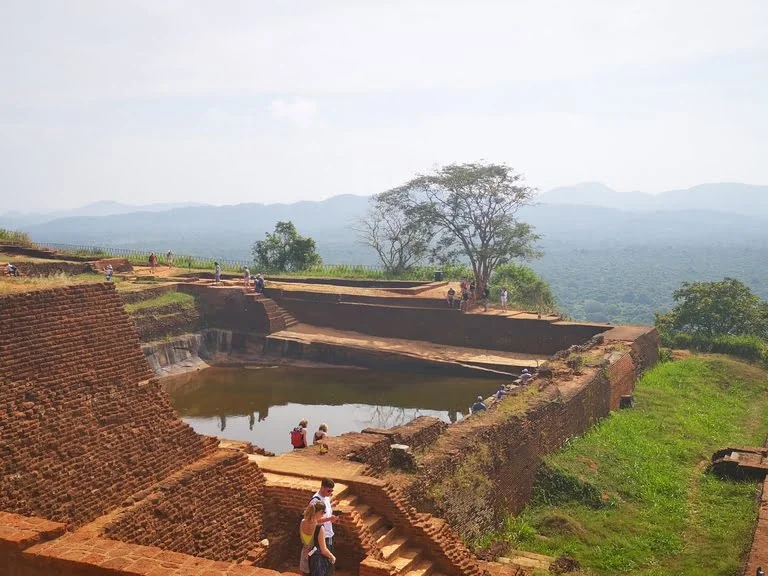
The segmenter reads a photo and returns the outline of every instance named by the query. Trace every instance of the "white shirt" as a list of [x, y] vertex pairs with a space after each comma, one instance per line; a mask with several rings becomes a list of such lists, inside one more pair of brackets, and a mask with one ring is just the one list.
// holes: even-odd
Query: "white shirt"
[[[318, 498], [324, 502], [325, 506], [325, 517], [330, 517], [332, 514], [331, 497], [322, 497], [319, 492], [313, 495], [313, 499]], [[328, 521], [323, 524], [326, 538], [333, 538], [334, 534], [332, 522]]]

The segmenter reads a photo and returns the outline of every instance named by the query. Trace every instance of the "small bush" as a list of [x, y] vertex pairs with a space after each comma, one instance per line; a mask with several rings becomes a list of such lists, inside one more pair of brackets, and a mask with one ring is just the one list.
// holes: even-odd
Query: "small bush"
[[8, 229], [0, 228], [0, 243], [9, 244], [20, 246], [31, 246], [32, 243], [27, 233], [9, 230]]
[[598, 489], [593, 485], [580, 479], [573, 475], [560, 469], [542, 464], [537, 472], [532, 497], [532, 502], [545, 505], [557, 505], [569, 502], [576, 502], [595, 509], [602, 508], [605, 504]]
[[674, 348], [694, 350], [704, 352], [728, 354], [755, 362], [768, 363], [768, 343], [760, 337], [752, 335], [727, 335], [711, 337], [701, 334], [694, 334], [682, 332], [662, 332], [661, 337], [662, 346]]

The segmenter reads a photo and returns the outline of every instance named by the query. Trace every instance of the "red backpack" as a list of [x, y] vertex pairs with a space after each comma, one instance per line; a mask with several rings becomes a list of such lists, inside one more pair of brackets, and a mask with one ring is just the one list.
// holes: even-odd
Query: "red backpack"
[[295, 427], [290, 433], [291, 443], [294, 448], [301, 448], [305, 447], [304, 441], [303, 430], [301, 427]]

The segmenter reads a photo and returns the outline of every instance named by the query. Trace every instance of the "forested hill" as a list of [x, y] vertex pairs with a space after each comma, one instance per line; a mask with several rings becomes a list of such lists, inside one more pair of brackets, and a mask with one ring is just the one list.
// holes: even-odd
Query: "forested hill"
[[[541, 245], [546, 255], [531, 266], [550, 283], [563, 310], [574, 318], [614, 322], [651, 323], [654, 311], [670, 307], [672, 291], [685, 280], [714, 280], [729, 276], [740, 278], [762, 297], [768, 299], [768, 214], [756, 209], [751, 214], [697, 209], [629, 210], [598, 206], [544, 203], [549, 194], [543, 194], [540, 204], [521, 210], [520, 218], [533, 224], [543, 237]], [[375, 254], [356, 243], [351, 225], [366, 210], [368, 198], [346, 195], [319, 202], [303, 202], [287, 205], [195, 206], [156, 212], [142, 212], [96, 217], [63, 218], [40, 224], [19, 227], [38, 241], [124, 247], [238, 259], [250, 259], [250, 246], [281, 220], [292, 220], [301, 234], [314, 237], [325, 263], [377, 264]], [[0, 226], [15, 227], [13, 222], [0, 218]]]

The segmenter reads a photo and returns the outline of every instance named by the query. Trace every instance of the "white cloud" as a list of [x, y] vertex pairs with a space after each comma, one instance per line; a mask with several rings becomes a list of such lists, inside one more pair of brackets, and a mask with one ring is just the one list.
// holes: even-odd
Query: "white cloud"
[[279, 119], [288, 121], [300, 127], [308, 127], [314, 122], [317, 110], [317, 105], [314, 100], [302, 97], [295, 97], [291, 100], [275, 99], [269, 104], [269, 110], [272, 116]]

